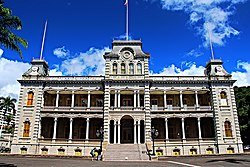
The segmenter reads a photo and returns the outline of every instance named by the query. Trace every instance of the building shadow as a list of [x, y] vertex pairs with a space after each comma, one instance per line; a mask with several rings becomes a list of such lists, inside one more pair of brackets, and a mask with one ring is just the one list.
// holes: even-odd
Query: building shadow
[[220, 162], [225, 162], [238, 164], [242, 162], [250, 162], [250, 160], [240, 159], [233, 159], [230, 158], [226, 159], [217, 159], [206, 161], [206, 163], [218, 162], [222, 161]]

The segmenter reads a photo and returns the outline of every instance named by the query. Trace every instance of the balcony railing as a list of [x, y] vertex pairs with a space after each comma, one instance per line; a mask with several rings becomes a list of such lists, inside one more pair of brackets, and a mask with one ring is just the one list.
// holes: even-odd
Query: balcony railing
[[185, 106], [182, 108], [178, 106], [167, 105], [167, 107], [166, 108], [162, 107], [155, 106], [151, 106], [151, 112], [172, 111], [181, 111], [179, 112], [187, 111], [192, 112], [192, 111], [196, 112], [198, 111], [203, 112], [212, 111], [212, 107], [210, 106], [202, 106], [196, 107], [195, 105], [193, 106]]
[[96, 106], [88, 108], [86, 107], [73, 107], [73, 108], [69, 106], [58, 106], [60, 107], [52, 106], [44, 106], [42, 110], [42, 112], [73, 112], [71, 111], [78, 112], [101, 112], [103, 111], [103, 107], [94, 107]]
[[144, 107], [143, 106], [139, 107], [127, 106], [122, 106], [118, 108], [118, 107], [111, 106], [110, 109], [110, 110], [114, 110], [127, 111], [131, 111], [138, 110], [136, 111], [140, 110], [144, 110]]

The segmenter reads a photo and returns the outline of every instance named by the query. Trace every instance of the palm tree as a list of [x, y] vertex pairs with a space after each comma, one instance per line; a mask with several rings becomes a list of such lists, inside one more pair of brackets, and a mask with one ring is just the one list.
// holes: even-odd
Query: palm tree
[[19, 45], [21, 45], [26, 48], [27, 48], [28, 44], [27, 41], [20, 37], [16, 35], [11, 31], [16, 30], [21, 30], [22, 26], [21, 19], [20, 21], [19, 17], [15, 16], [12, 15], [12, 11], [9, 9], [4, 7], [3, 4], [4, 4], [3, 0], [0, 0], [0, 47], [1, 45], [8, 49], [10, 49], [18, 52], [21, 58], [23, 58], [21, 49], [20, 49]]
[[[12, 98], [9, 96], [5, 98], [4, 97], [0, 97], [0, 111], [4, 112], [3, 113], [3, 119], [4, 119], [7, 112], [15, 111], [15, 103], [18, 101], [14, 98]], [[1, 120], [1, 123], [0, 136], [1, 137], [3, 125], [3, 120]]]

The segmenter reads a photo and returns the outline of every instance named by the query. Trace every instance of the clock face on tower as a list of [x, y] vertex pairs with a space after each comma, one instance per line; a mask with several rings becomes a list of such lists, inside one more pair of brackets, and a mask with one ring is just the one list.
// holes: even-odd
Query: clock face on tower
[[124, 48], [120, 51], [121, 59], [126, 60], [133, 60], [134, 57], [133, 50], [132, 50], [129, 48]]

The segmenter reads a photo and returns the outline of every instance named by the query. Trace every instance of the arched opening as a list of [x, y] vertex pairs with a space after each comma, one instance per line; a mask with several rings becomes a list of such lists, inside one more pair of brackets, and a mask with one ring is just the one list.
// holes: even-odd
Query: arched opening
[[220, 94], [221, 101], [220, 99], [221, 103], [222, 106], [227, 106], [228, 105], [227, 100], [227, 96], [226, 92], [222, 91]]
[[29, 106], [33, 105], [33, 103], [34, 93], [31, 91], [29, 92], [28, 93], [27, 105]]
[[117, 74], [117, 63], [114, 63], [113, 66], [113, 74]]
[[121, 66], [121, 74], [126, 74], [126, 67], [124, 63], [122, 63]]
[[29, 119], [26, 119], [24, 123], [23, 136], [24, 137], [29, 137], [30, 135], [30, 123]]
[[135, 64], [131, 63], [129, 65], [129, 74], [134, 74], [134, 65]]
[[130, 116], [124, 116], [123, 118], [122, 116], [121, 123], [121, 143], [133, 143], [134, 141], [134, 121], [132, 117]]
[[231, 123], [229, 121], [225, 121], [224, 124], [225, 132], [225, 136], [228, 137], [232, 137], [232, 130]]
[[137, 65], [137, 74], [142, 74], [142, 65], [143, 64], [139, 63]]

